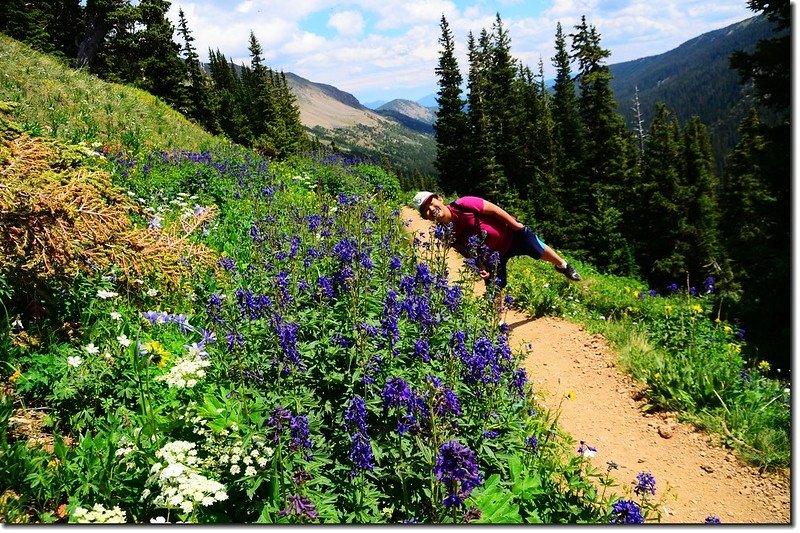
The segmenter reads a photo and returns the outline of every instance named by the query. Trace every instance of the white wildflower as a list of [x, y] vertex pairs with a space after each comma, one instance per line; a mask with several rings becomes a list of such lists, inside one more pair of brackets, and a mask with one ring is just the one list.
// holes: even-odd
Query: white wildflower
[[175, 364], [168, 373], [154, 378], [159, 381], [165, 381], [169, 387], [181, 389], [194, 387], [197, 383], [197, 378], [202, 378], [205, 374], [204, 368], [211, 365], [211, 361], [201, 359], [197, 357], [185, 356], [177, 359]]
[[106, 509], [102, 504], [96, 503], [90, 511], [82, 507], [77, 507], [70, 517], [70, 523], [126, 523], [126, 514], [118, 505], [110, 509]]
[[158, 293], [157, 289], [151, 288], [146, 291], [147, 296], [153, 297], [157, 295]]
[[85, 347], [85, 351], [90, 354], [95, 355], [99, 353], [99, 348], [92, 343], [90, 343], [86, 346]]
[[156, 463], [151, 470], [151, 474], [147, 481], [147, 485], [155, 486], [159, 489], [152, 501], [155, 506], [177, 509], [186, 514], [192, 513], [198, 505], [209, 506], [218, 501], [227, 499], [227, 494], [223, 485], [202, 475], [197, 468], [198, 460], [196, 447], [194, 443], [183, 441], [175, 441], [164, 446], [154, 455], [164, 463]]
[[257, 472], [255, 468], [252, 466], [248, 466], [245, 470], [245, 476], [255, 476]]
[[81, 365], [82, 364], [82, 360], [80, 356], [71, 356], [67, 358], [67, 364], [73, 367], [77, 367]]
[[97, 297], [101, 298], [102, 299], [109, 299], [118, 297], [120, 295], [116, 292], [104, 290], [98, 290], [97, 293]]
[[167, 519], [163, 516], [156, 516], [158, 517], [151, 518], [150, 521], [151, 524], [165, 524]]
[[116, 337], [118, 341], [123, 347], [127, 347], [130, 346], [130, 345], [132, 341], [131, 341], [124, 333]]
[[233, 464], [230, 469], [230, 471], [231, 475], [235, 475], [239, 473], [241, 470], [240, 466], [237, 464]]

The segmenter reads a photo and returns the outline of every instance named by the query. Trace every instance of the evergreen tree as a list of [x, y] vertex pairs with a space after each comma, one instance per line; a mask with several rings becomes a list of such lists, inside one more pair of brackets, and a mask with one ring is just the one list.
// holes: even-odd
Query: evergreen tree
[[791, 308], [790, 272], [791, 262], [790, 227], [784, 223], [788, 213], [787, 200], [784, 191], [776, 189], [774, 176], [786, 171], [781, 156], [776, 157], [772, 130], [761, 122], [753, 109], [739, 127], [740, 140], [728, 157], [725, 182], [721, 190], [720, 201], [722, 208], [720, 227], [723, 241], [729, 256], [735, 281], [742, 293], [730, 295], [738, 304], [732, 310], [734, 316], [741, 318], [761, 346], [773, 352], [770, 357], [778, 360], [782, 366], [789, 363], [789, 340]]
[[188, 96], [185, 107], [182, 112], [199, 123], [206, 129], [213, 133], [219, 133], [220, 129], [216, 119], [215, 110], [212, 102], [211, 87], [211, 81], [208, 75], [204, 72], [198, 55], [192, 43], [194, 39], [188, 27], [188, 23], [182, 8], [180, 8], [178, 32], [184, 43], [183, 49], [184, 59], [188, 76]]
[[[610, 70], [604, 61], [611, 53], [600, 46], [600, 36], [595, 27], [587, 24], [583, 16], [580, 24], [574, 27], [578, 31], [572, 35], [572, 58], [578, 62], [580, 83], [580, 95], [578, 99], [578, 109], [584, 130], [582, 159], [579, 169], [584, 175], [572, 185], [570, 195], [577, 222], [586, 221], [599, 209], [598, 201], [602, 200], [604, 205], [626, 214], [630, 188], [635, 180], [635, 143], [632, 132], [625, 128], [623, 120], [616, 110], [617, 106], [610, 83], [612, 79]], [[590, 259], [600, 268], [623, 273], [626, 266], [607, 263], [599, 258], [609, 256], [605, 248], [620, 245], [593, 237], [583, 243]], [[631, 257], [633, 250], [627, 249], [619, 252], [619, 257]], [[626, 234], [627, 230], [620, 228], [614, 234]]]
[[528, 67], [521, 67], [515, 86], [521, 106], [518, 116], [520, 120], [517, 142], [520, 160], [520, 212], [525, 214], [526, 222], [539, 232], [555, 242], [561, 243], [564, 232], [562, 224], [564, 218], [561, 205], [561, 190], [556, 171], [556, 147], [554, 139], [555, 126], [551, 112], [551, 98], [545, 84], [542, 61], [540, 59], [538, 75], [534, 75]]
[[753, 53], [738, 51], [733, 53], [730, 59], [731, 67], [738, 71], [743, 84], [752, 79], [755, 87], [756, 95], [762, 104], [785, 113], [789, 108], [791, 93], [791, 53], [791, 8], [789, 0], [747, 0], [748, 7], [754, 11], [761, 11], [775, 25], [774, 30], [777, 36], [759, 41]]
[[[485, 56], [471, 31], [468, 35], [468, 56], [469, 66], [467, 87], [468, 91], [467, 97], [468, 109], [467, 119], [469, 128], [466, 154], [465, 158], [469, 164], [469, 173], [456, 188], [463, 194], [480, 194], [484, 188], [481, 183], [489, 172], [489, 168], [491, 164], [491, 151], [489, 135], [488, 131], [489, 127], [485, 102], [486, 82], [485, 78], [486, 62]], [[483, 29], [481, 36], [481, 40], [488, 45], [488, 36]]]
[[699, 284], [709, 275], [718, 278], [721, 267], [725, 262], [722, 256], [718, 233], [719, 219], [718, 191], [719, 181], [714, 171], [715, 165], [708, 131], [697, 116], [693, 116], [684, 127], [683, 140], [682, 174], [686, 182], [688, 202], [685, 208], [687, 219], [685, 238], [688, 246], [687, 269], [692, 279]]
[[556, 76], [554, 80], [552, 110], [555, 153], [556, 178], [559, 184], [560, 203], [565, 207], [564, 222], [571, 230], [563, 232], [559, 241], [562, 245], [575, 251], [583, 248], [585, 242], [582, 236], [586, 234], [584, 215], [578, 211], [577, 206], [587, 204], [586, 194], [589, 189], [588, 177], [582, 172], [581, 164], [584, 151], [583, 146], [584, 134], [578, 111], [578, 103], [571, 68], [571, 61], [561, 24], [558, 22], [556, 31], [555, 52], [552, 63], [556, 70]]
[[441, 48], [438, 65], [435, 70], [439, 87], [436, 100], [438, 105], [437, 116], [434, 126], [437, 148], [435, 164], [439, 174], [439, 186], [443, 192], [452, 193], [460, 189], [460, 185], [468, 175], [468, 153], [466, 149], [468, 128], [467, 116], [464, 110], [465, 102], [462, 96], [461, 86], [463, 81], [455, 55], [455, 45], [452, 33], [445, 17], [442, 14], [440, 26], [442, 32], [439, 42]]
[[681, 171], [682, 151], [679, 125], [677, 119], [663, 103], [659, 103], [646, 139], [642, 167], [642, 178], [635, 191], [637, 196], [641, 199], [636, 211], [637, 217], [631, 221], [636, 229], [638, 264], [642, 266], [644, 273], [653, 285], [663, 286], [683, 277], [685, 270], [687, 246], [682, 237], [688, 222], [686, 216], [687, 191], [681, 186]]
[[[243, 85], [245, 90], [244, 111], [251, 126], [253, 136], [256, 140], [269, 132], [269, 125], [276, 122], [276, 107], [274, 91], [274, 82], [272, 78], [272, 72], [263, 64], [262, 47], [251, 30], [249, 40], [249, 48], [251, 60], [250, 69], [244, 69], [242, 79]], [[261, 143], [270, 143], [265, 139], [261, 139]]]
[[25, 43], [37, 50], [64, 58], [73, 59], [77, 53], [78, 30], [81, 26], [82, 10], [80, 0], [49, 1], [45, 0], [4, 0], [0, 5], [0, 30], [7, 35]]
[[518, 193], [525, 185], [520, 171], [521, 161], [517, 147], [518, 135], [517, 118], [521, 112], [514, 90], [514, 83], [517, 76], [518, 69], [516, 60], [512, 57], [510, 47], [510, 37], [498, 13], [493, 24], [490, 44], [485, 50], [488, 59], [486, 74], [486, 106], [494, 160], [498, 168], [489, 178], [493, 181], [487, 189], [493, 191], [493, 198], [497, 201], [513, 208], [516, 202]]
[[470, 172], [469, 181], [464, 184], [464, 193], [479, 195], [491, 201], [501, 203], [508, 192], [507, 182], [502, 169], [496, 158], [494, 143], [495, 137], [492, 131], [492, 119], [491, 114], [492, 106], [490, 102], [491, 92], [489, 74], [492, 44], [489, 33], [483, 28], [477, 44], [470, 33], [468, 47], [470, 67], [468, 81], [468, 101], [469, 105], [468, 120], [470, 128], [470, 139], [468, 144], [470, 152]]
[[741, 140], [729, 157], [724, 193], [723, 226], [727, 231], [726, 247], [734, 265], [734, 275], [741, 281], [742, 298], [736, 309], [752, 328], [751, 338], [779, 365], [785, 368], [790, 364], [790, 318], [791, 226], [791, 97], [791, 8], [789, 0], [748, 0], [750, 10], [762, 12], [774, 25], [774, 37], [760, 41], [753, 53], [735, 52], [731, 58], [731, 65], [738, 71], [743, 82], [753, 80], [757, 105], [779, 115], [780, 124], [767, 128], [753, 113], [740, 126]]
[[209, 68], [213, 82], [213, 96], [216, 103], [218, 123], [221, 129], [230, 139], [238, 143], [249, 144], [252, 136], [244, 113], [241, 107], [241, 94], [243, 90], [241, 81], [236, 72], [236, 67], [218, 49], [215, 53], [209, 49]]
[[[96, 56], [105, 43], [106, 38], [113, 29], [116, 37], [122, 37], [130, 31], [129, 25], [133, 19], [131, 6], [129, 0], [87, 0], [84, 12], [83, 32], [78, 43], [76, 64], [78, 68], [88, 68], [93, 69]], [[127, 58], [118, 58], [124, 64]]]
[[278, 137], [276, 144], [278, 155], [282, 157], [292, 154], [300, 153], [308, 148], [308, 136], [302, 123], [300, 110], [295, 97], [290, 88], [284, 71], [275, 77], [277, 111], [276, 126]]

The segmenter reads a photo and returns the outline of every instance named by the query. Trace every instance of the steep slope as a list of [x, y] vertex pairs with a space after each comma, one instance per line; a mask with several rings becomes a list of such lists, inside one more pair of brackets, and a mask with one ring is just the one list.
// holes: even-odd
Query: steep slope
[[436, 121], [436, 113], [432, 110], [417, 103], [409, 100], [401, 99], [396, 99], [382, 105], [375, 110], [383, 116], [393, 118], [408, 128], [422, 133], [433, 134], [433, 125]]
[[366, 108], [352, 95], [329, 85], [313, 82], [291, 73], [286, 73], [287, 82], [297, 101], [303, 125], [323, 143], [334, 143], [339, 149], [376, 161], [386, 160], [399, 170], [417, 170], [429, 175], [436, 175], [434, 163], [436, 146], [430, 125], [399, 115], [395, 116], [391, 113], [383, 114]]
[[297, 100], [301, 115], [301, 122], [308, 128], [320, 127], [327, 128], [335, 128], [350, 127], [360, 124], [366, 126], [373, 126], [387, 125], [387, 119], [379, 114], [362, 106], [354, 96], [330, 85], [312, 82], [292, 73], [286, 73], [287, 82]]
[[729, 59], [734, 50], [752, 51], [757, 41], [772, 36], [772, 25], [764, 16], [756, 16], [724, 28], [703, 34], [663, 54], [611, 65], [610, 69], [614, 78], [611, 85], [618, 103], [618, 109], [632, 128], [634, 121], [633, 101], [637, 88], [641, 112], [645, 127], [651, 123], [657, 102], [664, 102], [682, 124], [695, 114], [709, 127], [715, 156], [719, 167], [724, 157], [738, 138], [736, 128], [749, 109], [748, 89], [741, 85], [737, 72], [730, 68]]

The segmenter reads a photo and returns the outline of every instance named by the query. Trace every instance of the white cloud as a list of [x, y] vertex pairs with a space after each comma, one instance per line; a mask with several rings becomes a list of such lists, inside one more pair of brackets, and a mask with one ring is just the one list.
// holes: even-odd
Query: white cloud
[[[436, 89], [435, 69], [440, 51], [440, 18], [444, 14], [453, 33], [458, 61], [465, 78], [467, 73], [466, 50], [467, 36], [470, 31], [477, 37], [483, 28], [491, 31], [498, 11], [511, 39], [512, 54], [536, 71], [541, 57], [548, 77], [553, 75], [552, 61], [556, 24], [560, 21], [566, 35], [572, 33], [582, 14], [601, 34], [601, 45], [611, 50], [610, 64], [665, 52], [702, 33], [736, 22], [753, 15], [742, 0], [523, 0], [432, 0], [225, 0], [216, 1], [194, 0], [186, 3], [172, 3], [170, 18], [177, 27], [177, 8], [183, 8], [199, 54], [205, 60], [208, 49], [219, 50], [237, 62], [249, 63], [248, 40], [251, 29], [261, 44], [267, 64], [273, 68], [290, 72], [355, 93], [361, 99], [376, 99], [384, 89], [401, 91], [386, 98], [402, 97], [403, 88], [428, 86], [433, 93]], [[325, 24], [336, 32], [332, 37], [325, 31]]]
[[359, 35], [363, 32], [365, 24], [361, 13], [357, 11], [343, 11], [333, 14], [328, 21], [328, 26], [334, 28], [340, 35], [348, 37], [354, 37]]

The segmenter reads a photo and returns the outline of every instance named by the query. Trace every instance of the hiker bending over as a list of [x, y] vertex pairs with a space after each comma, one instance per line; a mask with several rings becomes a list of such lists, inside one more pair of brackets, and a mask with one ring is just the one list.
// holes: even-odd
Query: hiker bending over
[[[531, 230], [522, 224], [502, 208], [482, 198], [471, 196], [464, 196], [448, 204], [443, 203], [441, 195], [426, 191], [421, 191], [414, 196], [413, 203], [425, 220], [432, 220], [441, 225], [452, 223], [452, 236], [454, 240], [454, 248], [465, 257], [470, 257], [468, 242], [471, 236], [477, 236], [490, 252], [498, 252], [499, 262], [497, 269], [498, 286], [502, 288], [507, 284], [507, 263], [510, 258], [523, 255], [544, 260], [554, 265], [556, 271], [566, 276], [570, 280], [580, 282], [581, 278], [577, 271], [548, 246]], [[480, 275], [488, 285], [491, 280], [485, 262], [480, 263]]]

